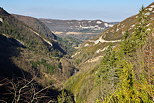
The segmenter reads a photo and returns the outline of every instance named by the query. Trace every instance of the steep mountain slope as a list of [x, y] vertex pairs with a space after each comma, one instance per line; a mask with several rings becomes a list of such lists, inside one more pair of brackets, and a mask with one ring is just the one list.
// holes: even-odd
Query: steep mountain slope
[[0, 65], [0, 92], [1, 102], [29, 102], [34, 103], [32, 102], [42, 103], [40, 102], [58, 101], [58, 95], [60, 95], [60, 90], [54, 89], [61, 86], [63, 82], [75, 73], [76, 69], [72, 63], [67, 58], [63, 57], [65, 52], [56, 40], [56, 36], [52, 33], [48, 29], [45, 25], [38, 20], [34, 18], [25, 17], [17, 15], [12, 15], [7, 12], [2, 8], [0, 8]]
[[[27, 19], [32, 22], [31, 20], [36, 20], [36, 23], [34, 27], [30, 27], [34, 25], [33, 24], [29, 25], [27, 25], [21, 21], [20, 21], [13, 16], [7, 12], [2, 8], [0, 8], [0, 43], [0, 54], [1, 58], [0, 63], [0, 67], [1, 74], [0, 72], [0, 77], [5, 78], [16, 78], [20, 77], [26, 79], [35, 77], [35, 79], [39, 84], [44, 86], [52, 84], [52, 85], [59, 86], [61, 85], [62, 81], [66, 80], [69, 77], [73, 75], [76, 69], [71, 63], [68, 59], [63, 57], [65, 53], [65, 52], [60, 46], [55, 39], [57, 37], [49, 31], [45, 26], [37, 21], [38, 20], [33, 18]], [[37, 27], [41, 28], [43, 29], [37, 29]], [[41, 34], [41, 33], [45, 33], [46, 34]]]
[[[57, 36], [51, 32], [49, 28], [47, 27], [46, 26], [46, 25], [39, 20], [35, 18], [26, 16], [18, 15], [13, 14], [14, 17], [18, 19], [18, 20], [23, 22], [24, 23], [30, 28], [34, 31], [35, 34], [40, 35], [46, 39], [46, 41], [50, 40], [48, 43], [51, 45], [49, 42], [51, 41], [55, 41], [52, 43], [53, 47], [54, 47], [58, 49], [60, 49], [58, 50], [65, 54], [65, 50], [62, 49], [60, 44], [58, 43], [59, 41], [57, 43]], [[38, 32], [35, 32], [36, 31]]]
[[39, 34], [41, 34], [47, 37], [49, 38], [47, 39], [56, 39], [56, 36], [51, 32], [49, 28], [45, 27], [47, 26], [45, 25], [39, 20], [35, 18], [26, 16], [19, 15], [13, 14], [14, 17], [23, 22], [30, 27], [35, 30], [39, 32]]
[[[70, 91], [74, 94], [75, 100], [78, 103], [92, 103], [96, 102], [100, 103], [103, 101], [106, 103], [110, 103], [119, 102], [115, 100], [123, 100], [130, 99], [130, 100], [134, 99], [134, 101], [146, 100], [150, 103], [153, 101], [147, 97], [150, 96], [150, 98], [154, 98], [154, 95], [151, 89], [153, 88], [153, 79], [154, 69], [153, 71], [154, 63], [153, 59], [154, 51], [154, 34], [153, 30], [154, 24], [153, 20], [154, 16], [154, 3], [152, 3], [139, 14], [131, 17], [121, 22], [106, 30], [99, 36], [97, 38], [92, 40], [88, 40], [80, 46], [78, 50], [72, 57], [74, 61], [80, 69], [78, 73], [67, 81], [64, 87], [65, 88]], [[105, 99], [110, 95], [112, 96], [105, 102]], [[135, 90], [128, 89], [127, 86], [134, 89]], [[139, 91], [144, 91], [145, 94], [143, 94]], [[141, 96], [145, 95], [146, 99]], [[144, 77], [140, 77], [141, 74]], [[138, 92], [138, 98], [136, 95]], [[110, 102], [110, 100], [113, 96], [113, 98]], [[126, 103], [131, 101], [125, 101]], [[133, 95], [132, 91], [135, 93]]]
[[111, 23], [100, 21], [102, 20], [80, 20], [82, 21], [76, 20], [62, 20], [46, 19], [40, 19], [41, 21], [47, 25], [50, 29], [52, 31], [59, 36], [64, 37], [73, 37], [80, 40], [86, 40], [95, 36], [99, 34], [104, 30], [108, 28], [113, 26], [113, 25], [117, 23], [115, 22], [111, 22]]
[[71, 37], [65, 38], [58, 37], [54, 34], [51, 31], [47, 26], [38, 19], [31, 17], [19, 15], [13, 14], [14, 17], [23, 22], [27, 25], [32, 29], [34, 29], [32, 30], [39, 32], [36, 34], [40, 34], [43, 37], [52, 41], [54, 41], [53, 44], [54, 47], [58, 49], [65, 54], [67, 54], [71, 53], [75, 50], [74, 47], [79, 46], [77, 45], [81, 42], [80, 41], [76, 39]]
[[[1, 59], [0, 61], [1, 65], [0, 66], [1, 69], [0, 76], [7, 77], [11, 77], [11, 76], [14, 72], [14, 75], [22, 76], [22, 72], [23, 72], [25, 71], [21, 71], [17, 66], [13, 64], [9, 58], [10, 57], [14, 56], [18, 56], [19, 54], [19, 49], [18, 51], [17, 47], [25, 48], [24, 47], [20, 42], [15, 39], [11, 38], [7, 38], [6, 36], [2, 35], [0, 35], [0, 45], [1, 43], [0, 47], [0, 51], [1, 49], [0, 54]], [[11, 67], [13, 68], [10, 68]]]
[[[138, 24], [138, 19], [139, 15], [134, 15], [136, 16], [133, 16], [113, 26], [113, 27], [106, 30], [102, 33], [103, 34], [99, 36], [92, 40], [88, 40], [80, 46], [77, 52], [72, 55], [73, 58], [77, 60], [77, 62], [82, 62], [80, 63], [87, 61], [89, 59], [90, 59], [101, 56], [108, 45], [108, 44], [112, 43], [112, 45], [115, 45], [119, 43], [120, 41], [121, 43], [121, 39], [124, 33], [125, 32], [127, 31], [131, 33], [132, 31], [133, 33], [136, 24]], [[150, 21], [149, 25], [152, 24], [153, 24], [153, 14], [154, 16], [153, 9], [152, 4], [146, 8], [148, 13], [144, 14], [148, 16], [149, 23]], [[150, 9], [151, 11], [148, 10]]]

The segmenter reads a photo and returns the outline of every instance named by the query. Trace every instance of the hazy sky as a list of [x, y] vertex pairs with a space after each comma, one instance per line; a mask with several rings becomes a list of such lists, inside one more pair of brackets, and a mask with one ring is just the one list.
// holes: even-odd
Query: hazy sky
[[120, 21], [125, 19], [126, 18], [138, 13], [138, 11], [141, 7], [142, 5], [146, 6], [152, 3], [154, 1], [152, 0], [0, 0], [0, 6], [2, 7], [10, 13], [13, 13], [23, 15], [31, 16], [39, 18], [43, 18], [60, 19], [100, 19], [104, 21]]

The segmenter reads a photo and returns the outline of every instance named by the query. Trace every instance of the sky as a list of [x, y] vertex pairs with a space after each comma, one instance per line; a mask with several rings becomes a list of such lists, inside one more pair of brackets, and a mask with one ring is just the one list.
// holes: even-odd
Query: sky
[[143, 4], [145, 7], [147, 6], [153, 2], [153, 0], [0, 0], [0, 7], [4, 8], [6, 10], [10, 13], [17, 14], [39, 18], [58, 19], [68, 20], [72, 19], [83, 20], [91, 20], [100, 19], [104, 21], [113, 22], [118, 22], [123, 20], [133, 15], [137, 14]]

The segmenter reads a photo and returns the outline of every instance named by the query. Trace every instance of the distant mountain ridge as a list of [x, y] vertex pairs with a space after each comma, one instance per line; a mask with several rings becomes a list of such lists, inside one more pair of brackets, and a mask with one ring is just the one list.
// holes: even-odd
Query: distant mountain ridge
[[48, 19], [42, 19], [44, 18], [40, 19], [44, 24], [46, 24], [47, 27], [56, 34], [63, 37], [68, 36], [74, 37], [80, 40], [86, 40], [99, 34], [106, 29], [113, 26], [113, 25], [117, 23], [118, 22], [105, 22], [101, 20], [64, 20]]

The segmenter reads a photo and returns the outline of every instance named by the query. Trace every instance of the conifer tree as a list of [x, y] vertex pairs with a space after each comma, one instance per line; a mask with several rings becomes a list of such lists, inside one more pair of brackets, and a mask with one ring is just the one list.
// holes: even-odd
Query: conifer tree
[[[152, 103], [154, 102], [152, 99], [154, 95], [154, 88], [148, 81], [146, 77], [146, 72], [144, 69], [140, 74], [140, 78], [136, 78], [134, 68], [135, 70], [134, 65], [132, 61], [133, 59], [131, 55], [137, 52], [137, 49], [141, 49], [144, 44], [146, 43], [146, 39], [149, 33], [149, 31], [147, 31], [147, 19], [145, 13], [146, 12], [144, 8], [143, 7], [139, 14], [138, 22], [139, 22], [136, 26], [134, 32], [130, 35], [127, 31], [124, 35], [122, 43], [120, 44], [120, 48], [118, 52], [116, 52], [115, 56], [117, 57], [116, 62], [116, 67], [118, 71], [119, 81], [118, 86], [114, 93], [110, 96], [105, 99], [104, 102], [105, 103]], [[142, 69], [141, 67], [140, 69]]]

